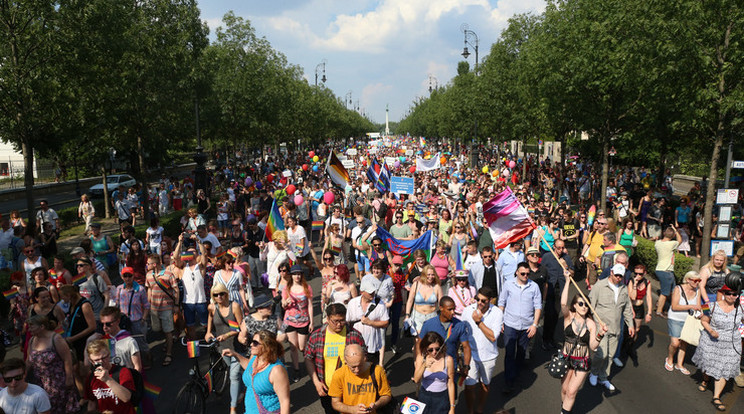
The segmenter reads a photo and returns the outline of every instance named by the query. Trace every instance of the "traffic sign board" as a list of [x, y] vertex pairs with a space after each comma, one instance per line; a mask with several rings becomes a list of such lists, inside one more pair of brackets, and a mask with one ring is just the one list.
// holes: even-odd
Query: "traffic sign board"
[[744, 169], [744, 161], [733, 161], [732, 164], [732, 168], [737, 169]]

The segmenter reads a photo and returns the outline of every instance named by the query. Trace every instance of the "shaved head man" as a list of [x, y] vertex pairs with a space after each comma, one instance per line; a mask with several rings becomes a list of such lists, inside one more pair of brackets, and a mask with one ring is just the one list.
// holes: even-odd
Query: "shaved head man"
[[344, 357], [345, 365], [334, 373], [328, 392], [332, 399], [332, 406], [336, 411], [344, 413], [362, 413], [367, 414], [376, 413], [379, 408], [384, 406], [392, 400], [390, 389], [386, 375], [382, 367], [366, 361], [366, 352], [360, 344], [349, 344], [344, 347]]

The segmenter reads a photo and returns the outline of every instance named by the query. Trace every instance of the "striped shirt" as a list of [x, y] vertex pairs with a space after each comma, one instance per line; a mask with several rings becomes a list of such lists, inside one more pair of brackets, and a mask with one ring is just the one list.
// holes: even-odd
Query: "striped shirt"
[[[173, 299], [177, 299], [178, 291], [177, 282], [173, 274], [167, 270], [163, 270], [157, 274], [159, 285], [155, 279], [156, 274], [153, 272], [148, 272], [146, 280], [146, 287], [150, 293], [150, 307], [152, 312], [159, 312], [171, 310], [173, 307], [174, 303]], [[167, 293], [159, 286], [162, 285], [167, 291]]]
[[[149, 304], [146, 290], [136, 282], [132, 282], [134, 283], [133, 289], [126, 289], [124, 284], [117, 286], [114, 298], [113, 298], [121, 312], [128, 316], [133, 321], [138, 321], [143, 319], [144, 312], [149, 308]], [[130, 298], [131, 300], [131, 309], [130, 306]]]
[[228, 291], [229, 295], [231, 301], [236, 303], [242, 307], [244, 305], [242, 301], [240, 296], [240, 292], [242, 288], [242, 274], [233, 268], [233, 272], [228, 281], [226, 283], [223, 279], [223, 277], [226, 277], [226, 270], [220, 270], [215, 273], [214, 279], [213, 286], [219, 283], [225, 286]]

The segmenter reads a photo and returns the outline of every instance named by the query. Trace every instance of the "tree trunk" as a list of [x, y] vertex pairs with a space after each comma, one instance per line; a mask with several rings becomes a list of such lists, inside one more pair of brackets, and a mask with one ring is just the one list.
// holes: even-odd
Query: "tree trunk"
[[22, 152], [24, 160], [24, 183], [26, 191], [26, 197], [28, 220], [28, 225], [34, 227], [35, 227], [36, 223], [34, 212], [34, 196], [33, 192], [34, 182], [34, 172], [33, 167], [34, 161], [33, 146], [29, 139], [22, 139]]
[[606, 188], [608, 187], [609, 165], [609, 160], [610, 138], [609, 132], [605, 132], [601, 137], [602, 141], [602, 170], [601, 183], [600, 192], [601, 190], [600, 199], [600, 209], [607, 214], [606, 205], [607, 201], [606, 192]]
[[[522, 162], [523, 160], [522, 167], [522, 183], [525, 183], [527, 180], [527, 162], [528, 158], [527, 156], [525, 144], [526, 144], [526, 139], [522, 139]], [[519, 147], [518, 147], [516, 152], [514, 155], [518, 160], [519, 158]]]
[[704, 218], [703, 238], [700, 255], [701, 255], [700, 263], [705, 263], [709, 262], [712, 225], [712, 215], [716, 197], [716, 185], [718, 170], [718, 163], [723, 142], [723, 123], [722, 119], [719, 123], [718, 131], [713, 150], [709, 175], [708, 184], [705, 197]]
[[143, 220], [145, 223], [149, 223], [149, 189], [145, 169], [144, 157], [143, 142], [141, 134], [138, 134], [137, 139], [138, 168], [137, 175], [142, 187], [141, 191], [142, 193]]
[[102, 169], [103, 190], [104, 200], [105, 214], [105, 218], [111, 218], [111, 209], [110, 196], [107, 185], [107, 175], [108, 173], [105, 166], [105, 160]]

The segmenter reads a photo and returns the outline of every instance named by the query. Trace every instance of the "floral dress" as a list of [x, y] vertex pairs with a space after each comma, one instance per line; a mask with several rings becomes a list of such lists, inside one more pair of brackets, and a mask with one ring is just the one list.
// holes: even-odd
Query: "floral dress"
[[57, 352], [54, 346], [54, 337], [56, 334], [52, 338], [52, 346], [42, 351], [31, 350], [28, 359], [29, 369], [33, 371], [33, 377], [30, 382], [42, 387], [47, 392], [51, 405], [51, 414], [59, 414], [72, 413], [80, 410], [76, 388], [74, 386], [69, 388], [65, 386], [65, 375], [64, 362]]
[[214, 265], [214, 264], [208, 261], [205, 268], [204, 279], [204, 287], [207, 298], [211, 298], [211, 289], [213, 285], [214, 280], [214, 276], [217, 270]]

